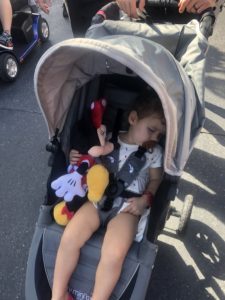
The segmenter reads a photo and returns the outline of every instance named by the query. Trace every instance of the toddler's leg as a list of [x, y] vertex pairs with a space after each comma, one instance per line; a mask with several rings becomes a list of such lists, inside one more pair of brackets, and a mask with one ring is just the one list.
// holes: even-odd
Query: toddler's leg
[[68, 283], [71, 276], [76, 266], [78, 261], [81, 248], [85, 243], [98, 228], [100, 223], [97, 210], [92, 203], [88, 202], [83, 205], [77, 212], [66, 227], [61, 239], [61, 240], [57, 255], [54, 273], [52, 295], [52, 300], [67, 300], [67, 293]]
[[138, 222], [138, 217], [135, 216], [128, 213], [120, 213], [109, 222], [103, 243], [101, 257], [97, 270], [95, 281], [95, 285], [93, 293], [92, 300], [108, 300], [120, 276], [121, 271], [124, 260], [131, 245], [134, 239], [136, 233]]

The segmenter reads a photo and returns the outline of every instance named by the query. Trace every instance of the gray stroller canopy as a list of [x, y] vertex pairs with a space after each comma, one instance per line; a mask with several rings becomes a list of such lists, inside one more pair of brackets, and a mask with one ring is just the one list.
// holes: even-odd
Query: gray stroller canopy
[[180, 176], [192, 149], [195, 140], [203, 124], [204, 118], [204, 93], [204, 67], [205, 55], [208, 45], [206, 40], [199, 31], [199, 24], [196, 20], [184, 26], [178, 25], [164, 25], [160, 24], [149, 26], [145, 24], [116, 21], [106, 21], [101, 24], [92, 26], [87, 33], [87, 38], [66, 40], [50, 48], [41, 58], [36, 68], [34, 80], [36, 95], [47, 124], [50, 138], [54, 135], [57, 127], [61, 132], [72, 101], [75, 91], [95, 77], [101, 74], [117, 74], [128, 75], [127, 67], [141, 78], [157, 92], [161, 100], [166, 118], [167, 129], [164, 160], [164, 169], [166, 173], [176, 176]]

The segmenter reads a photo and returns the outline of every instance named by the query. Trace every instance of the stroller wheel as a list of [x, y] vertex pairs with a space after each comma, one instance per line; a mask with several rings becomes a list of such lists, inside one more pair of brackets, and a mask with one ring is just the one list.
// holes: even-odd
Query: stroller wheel
[[63, 16], [64, 18], [68, 18], [69, 17], [68, 12], [66, 6], [66, 5], [64, 2], [62, 6], [63, 10]]
[[38, 28], [39, 37], [42, 42], [46, 42], [49, 38], [50, 33], [49, 28], [49, 26], [47, 22], [44, 18], [40, 18]]
[[3, 81], [10, 82], [14, 81], [17, 78], [19, 70], [19, 66], [17, 60], [14, 55], [13, 55], [9, 53], [4, 53], [0, 55], [0, 77]]
[[191, 195], [187, 195], [185, 198], [181, 214], [179, 222], [178, 230], [178, 234], [184, 234], [186, 230], [188, 222], [190, 218], [192, 212], [193, 204], [193, 196]]

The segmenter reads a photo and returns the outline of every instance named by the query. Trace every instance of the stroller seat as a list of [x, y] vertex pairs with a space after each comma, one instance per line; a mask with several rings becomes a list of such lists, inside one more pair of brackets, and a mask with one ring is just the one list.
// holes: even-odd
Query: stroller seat
[[[125, 260], [122, 273], [119, 281], [110, 298], [111, 300], [116, 299], [139, 299], [137, 298], [143, 299], [140, 295], [140, 290], [145, 295], [150, 277], [151, 272], [148, 270], [152, 270], [157, 250], [157, 246], [145, 240], [141, 244], [134, 242]], [[80, 294], [91, 295], [92, 289], [94, 285], [95, 273], [100, 257], [101, 247], [104, 235], [104, 230], [100, 230], [96, 233], [95, 233], [82, 249], [78, 265], [75, 272], [73, 274], [69, 284], [69, 290], [74, 295]], [[42, 250], [44, 266], [50, 286], [52, 286], [54, 268], [56, 255], [63, 229], [56, 224], [52, 224], [44, 230]], [[139, 289], [135, 289], [135, 285], [138, 285]], [[136, 290], [136, 294], [132, 292]], [[137, 295], [137, 290], [139, 290]]]
[[[148, 283], [151, 275], [157, 251], [157, 246], [151, 243], [144, 238], [141, 243], [134, 242], [127, 256], [123, 266], [123, 270], [119, 280], [109, 300], [118, 299], [130, 299], [135, 300], [139, 298], [143, 299], [148, 287]], [[99, 89], [107, 100], [107, 104], [104, 123], [111, 132], [115, 126], [118, 127], [118, 122], [121, 130], [125, 126], [124, 115], [126, 111], [128, 111], [131, 104], [135, 99], [138, 93], [145, 85], [143, 81], [135, 77], [128, 80], [121, 76], [101, 76]], [[77, 297], [79, 295], [91, 295], [94, 285], [96, 269], [100, 258], [105, 229], [99, 229], [88, 241], [82, 249], [78, 264], [75, 271], [72, 276], [69, 285], [70, 292]], [[42, 248], [42, 252], [43, 262], [49, 285], [52, 286], [53, 277], [56, 255], [60, 241], [61, 236], [64, 228], [53, 222], [45, 228], [43, 235]], [[93, 88], [88, 88], [85, 99], [92, 99], [94, 87], [98, 86], [97, 78], [91, 84]], [[119, 121], [118, 119], [118, 111], [123, 112]], [[135, 88], [131, 88], [132, 81]], [[134, 286], [138, 286], [137, 290]], [[70, 111], [73, 111], [72, 106]]]
[[[43, 205], [40, 214], [36, 229], [36, 239], [32, 246], [31, 253], [35, 256], [35, 260], [28, 259], [34, 263], [28, 265], [27, 273], [38, 275], [33, 279], [31, 276], [26, 283], [26, 299], [28, 299], [37, 292], [37, 299], [50, 299], [56, 255], [60, 241], [64, 228], [58, 225], [52, 220], [51, 213], [53, 207], [59, 200], [53, 194], [49, 185], [47, 188], [47, 205]], [[136, 97], [138, 92], [146, 85], [142, 80], [136, 77], [125, 77], [117, 75], [107, 75], [96, 78], [88, 83], [84, 93], [85, 96], [84, 111], [90, 106], [90, 101], [98, 89], [107, 100], [107, 104], [104, 123], [110, 131], [112, 130], [118, 120], [117, 115], [118, 111], [123, 112], [120, 121], [120, 129], [126, 128], [127, 125], [124, 119], [124, 115]], [[121, 276], [109, 300], [129, 299], [134, 300], [139, 298], [143, 300], [147, 290], [157, 251], [157, 246], [144, 238], [141, 243], [134, 242], [125, 260]], [[104, 235], [105, 229], [99, 229], [90, 239], [82, 249], [78, 265], [70, 280], [69, 287], [69, 292], [79, 299], [89, 299], [93, 289], [96, 270], [101, 254], [101, 248]], [[70, 109], [66, 123], [70, 124], [64, 127], [61, 137], [62, 141], [67, 140], [67, 134], [71, 127], [71, 121], [75, 118], [77, 111], [75, 98]], [[51, 173], [49, 177], [49, 184], [58, 174], [61, 156], [56, 153], [54, 160]], [[41, 280], [41, 285], [39, 286], [39, 280]], [[133, 82], [133, 88], [130, 87]], [[39, 245], [37, 250], [37, 244]]]

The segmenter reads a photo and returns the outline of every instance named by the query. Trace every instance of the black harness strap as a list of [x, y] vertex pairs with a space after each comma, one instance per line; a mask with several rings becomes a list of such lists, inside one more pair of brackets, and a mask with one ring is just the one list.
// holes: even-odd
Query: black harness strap
[[144, 165], [146, 161], [146, 158], [144, 154], [145, 154], [146, 150], [144, 147], [139, 146], [138, 150], [135, 152], [131, 153], [127, 160], [125, 162], [121, 169], [118, 171], [116, 176], [118, 180], [119, 180], [125, 183], [124, 184], [125, 188], [129, 186], [137, 176], [138, 175], [140, 170]]
[[117, 138], [118, 140], [118, 134], [120, 130], [120, 127], [122, 123], [122, 120], [124, 111], [122, 109], [118, 109], [117, 111], [115, 120], [112, 132], [112, 138], [110, 140], [113, 144], [118, 145]]
[[[146, 149], [140, 146], [136, 152], [131, 153], [120, 170], [118, 172], [119, 160], [119, 148], [116, 148], [113, 152], [106, 156], [102, 158], [102, 162], [104, 166], [109, 170], [110, 176], [109, 184], [106, 189], [105, 194], [107, 198], [104, 201], [104, 205], [100, 208], [105, 211], [112, 209], [114, 199], [119, 196], [124, 196], [125, 189], [135, 180], [139, 173], [139, 172], [144, 165], [146, 161], [145, 155]], [[133, 197], [138, 194], [133, 193]]]

